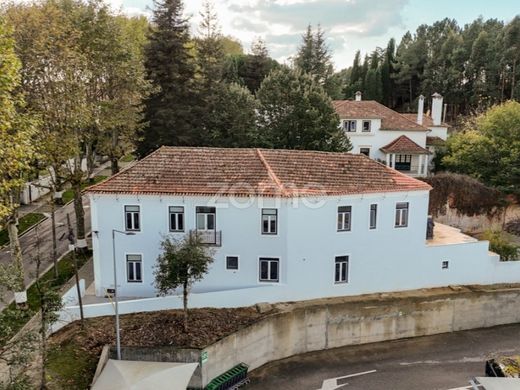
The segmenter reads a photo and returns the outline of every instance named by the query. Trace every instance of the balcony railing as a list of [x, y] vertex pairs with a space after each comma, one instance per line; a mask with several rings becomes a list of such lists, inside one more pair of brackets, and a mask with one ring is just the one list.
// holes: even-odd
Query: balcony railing
[[190, 233], [192, 234], [196, 234], [200, 239], [203, 244], [214, 246], [221, 246], [222, 244], [222, 233], [221, 231], [213, 230], [191, 230]]

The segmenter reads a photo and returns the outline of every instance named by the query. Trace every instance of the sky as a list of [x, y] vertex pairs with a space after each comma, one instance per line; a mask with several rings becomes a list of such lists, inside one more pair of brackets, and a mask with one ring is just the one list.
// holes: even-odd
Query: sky
[[[397, 43], [406, 31], [414, 31], [421, 23], [431, 24], [446, 17], [455, 18], [461, 26], [483, 15], [485, 19], [496, 18], [507, 22], [520, 12], [520, 2], [516, 0], [213, 0], [214, 7], [217, 12], [223, 34], [234, 36], [240, 40], [245, 50], [248, 51], [253, 40], [259, 37], [265, 41], [271, 56], [282, 62], [287, 62], [295, 53], [308, 24], [315, 26], [320, 24], [327, 37], [327, 43], [333, 54], [333, 61], [337, 70], [351, 66], [356, 50], [361, 50], [362, 54], [372, 51], [376, 46], [385, 47], [390, 37], [396, 37]], [[153, 0], [108, 0], [113, 7], [130, 15], [141, 14], [152, 15]], [[184, 0], [185, 12], [190, 18], [192, 33], [197, 34], [203, 0]]]

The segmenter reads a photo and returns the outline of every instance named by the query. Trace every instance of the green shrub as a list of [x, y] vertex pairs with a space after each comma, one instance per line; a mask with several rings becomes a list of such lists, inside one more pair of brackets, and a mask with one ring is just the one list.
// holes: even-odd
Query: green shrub
[[490, 242], [489, 249], [499, 255], [502, 262], [503, 261], [520, 260], [519, 255], [519, 248], [505, 239], [500, 231], [495, 231], [489, 230], [484, 233], [483, 238]]

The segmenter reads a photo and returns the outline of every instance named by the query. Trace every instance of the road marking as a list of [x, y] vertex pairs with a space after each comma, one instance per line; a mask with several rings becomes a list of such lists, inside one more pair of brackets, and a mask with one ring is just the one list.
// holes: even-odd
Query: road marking
[[367, 371], [348, 375], [329, 379], [324, 380], [321, 388], [316, 390], [337, 390], [349, 384], [347, 383], [339, 385], [338, 385], [337, 381], [343, 379], [355, 377], [369, 374], [374, 373], [378, 370], [369, 370], [371, 371]]

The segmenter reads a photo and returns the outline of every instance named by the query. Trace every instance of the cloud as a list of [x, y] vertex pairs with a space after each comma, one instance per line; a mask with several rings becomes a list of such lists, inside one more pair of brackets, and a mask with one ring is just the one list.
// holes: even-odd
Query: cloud
[[[282, 62], [294, 55], [308, 24], [312, 24], [315, 28], [319, 23], [326, 34], [327, 43], [334, 53], [334, 60], [342, 66], [350, 63], [356, 49], [371, 40], [379, 40], [393, 29], [404, 28], [402, 13], [409, 0], [212, 0], [217, 12], [224, 34], [237, 37], [247, 50], [255, 38], [261, 37], [265, 40], [271, 55]], [[146, 7], [153, 7], [152, 0], [106, 0], [116, 8], [122, 7], [123, 11], [129, 14], [143, 13], [150, 14]], [[192, 32], [197, 34], [203, 0], [184, 0], [185, 13], [191, 16], [190, 23]]]
[[349, 42], [369, 39], [384, 36], [392, 28], [404, 28], [402, 12], [409, 0], [248, 0], [224, 0], [219, 3], [219, 8], [231, 18], [231, 28], [236, 31], [237, 36], [241, 36], [245, 33], [260, 35], [264, 38], [273, 56], [279, 59], [285, 59], [295, 53], [307, 26], [311, 23], [315, 28], [319, 23], [327, 35], [327, 43], [333, 51], [344, 51], [349, 46]]

